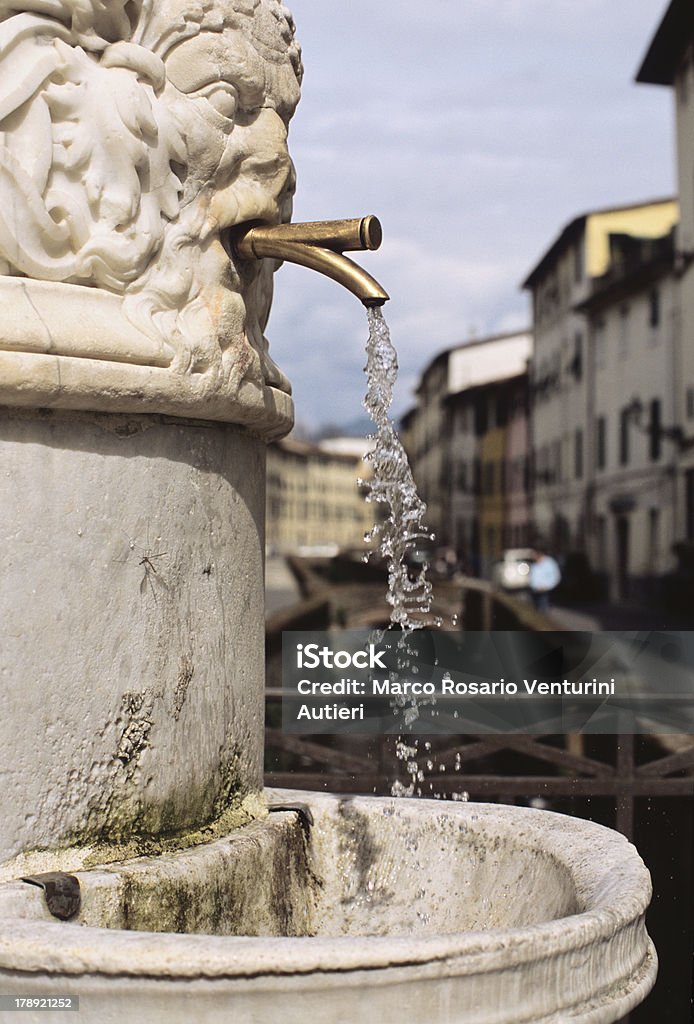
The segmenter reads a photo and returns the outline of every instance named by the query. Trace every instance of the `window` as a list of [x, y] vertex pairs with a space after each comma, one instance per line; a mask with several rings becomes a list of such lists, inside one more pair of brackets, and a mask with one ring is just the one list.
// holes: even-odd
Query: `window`
[[479, 495], [481, 492], [481, 463], [479, 458], [475, 456], [473, 463], [473, 478], [472, 485], [474, 494]]
[[630, 426], [631, 412], [629, 407], [624, 407], [620, 413], [620, 426], [619, 449], [619, 460], [621, 465], [627, 465], [629, 461], [629, 430]]
[[478, 555], [480, 546], [480, 528], [479, 519], [475, 517], [472, 521], [470, 536], [470, 545], [473, 555]]
[[574, 436], [574, 474], [576, 479], [579, 480], [583, 477], [583, 431], [580, 429], [576, 429]]
[[607, 462], [607, 441], [606, 416], [597, 416], [595, 423], [596, 464], [596, 469], [605, 469]]
[[577, 332], [574, 337], [574, 353], [570, 368], [577, 383], [581, 381], [583, 374], [583, 341], [581, 333]]
[[548, 373], [546, 360], [542, 360], [540, 364], [536, 364], [535, 368], [534, 381], [536, 397], [538, 401], [543, 400], [546, 396], [548, 380]]
[[629, 305], [623, 305], [620, 309], [619, 338], [618, 354], [620, 359], [626, 359], [628, 355], [629, 343]]
[[485, 463], [483, 471], [484, 475], [483, 486], [483, 493], [486, 495], [493, 495], [495, 492], [495, 463], [490, 461]]
[[598, 516], [595, 525], [595, 529], [597, 544], [597, 564], [601, 567], [605, 567], [607, 554], [606, 547], [606, 520], [605, 516]]
[[548, 450], [546, 444], [537, 450], [536, 477], [538, 481], [544, 484], [548, 483], [547, 460], [547, 456]]
[[652, 461], [656, 461], [661, 457], [662, 439], [661, 408], [661, 404], [660, 400], [656, 398], [651, 401], [650, 406], [650, 418], [649, 431], [650, 435], [649, 452]]
[[487, 401], [482, 398], [477, 401], [475, 408], [475, 420], [474, 427], [476, 436], [480, 436], [487, 432], [489, 428], [488, 411]]
[[467, 491], [467, 462], [460, 462], [458, 466], [457, 482], [459, 490], [463, 493]]
[[603, 319], [600, 319], [595, 322], [594, 332], [595, 346], [595, 364], [597, 369], [604, 369], [607, 362], [606, 339], [606, 334], [605, 323]]
[[562, 479], [562, 474], [561, 441], [557, 440], [553, 442], [552, 459], [552, 475], [553, 481], [560, 482]]

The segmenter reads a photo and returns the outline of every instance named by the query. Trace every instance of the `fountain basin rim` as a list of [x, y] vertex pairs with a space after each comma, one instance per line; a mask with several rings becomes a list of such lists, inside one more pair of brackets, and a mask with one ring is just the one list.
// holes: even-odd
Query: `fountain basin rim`
[[[85, 941], [66, 943], [64, 927], [54, 922], [31, 923], [12, 921], [12, 937], [0, 933], [0, 971], [25, 971], [60, 975], [146, 978], [168, 980], [246, 980], [390, 970], [449, 966], [455, 975], [473, 975], [517, 968], [551, 955], [555, 961], [562, 954], [572, 954], [605, 938], [605, 931], [586, 930], [581, 943], [565, 946], [553, 933], [551, 944], [536, 944], [538, 928], [497, 930], [496, 936], [476, 944], [442, 940], [436, 937], [409, 938], [381, 936], [323, 938], [319, 937], [268, 938], [258, 937], [225, 937], [145, 932], [116, 932], [112, 929], [79, 928]], [[656, 972], [657, 954], [650, 938], [644, 945], [642, 960], [644, 970]], [[609, 922], [597, 915], [580, 915], [599, 927]], [[258, 968], [259, 960], [270, 956], [282, 958], [266, 968]], [[470, 937], [493, 936], [492, 931], [459, 933]], [[155, 937], [158, 947], [154, 956], [148, 948]], [[112, 940], [115, 935], [126, 939], [121, 946]]]
[[[494, 827], [508, 834], [519, 829], [544, 852], [556, 857], [567, 867], [590, 905], [576, 914], [528, 926], [419, 936], [255, 937], [125, 931], [7, 917], [0, 926], [0, 970], [180, 979], [254, 978], [407, 968], [440, 969], [447, 961], [456, 974], [486, 973], [568, 953], [631, 933], [648, 976], [655, 972], [655, 951], [643, 928], [643, 917], [651, 895], [650, 877], [635, 849], [622, 836], [594, 823], [550, 812], [492, 804], [459, 803], [442, 805], [439, 801], [366, 797], [349, 798], [303, 792], [274, 790], [271, 799], [307, 801], [315, 814], [334, 812], [346, 798], [355, 810], [374, 815], [374, 823], [385, 811], [456, 822], [482, 833]], [[569, 852], [560, 848], [569, 839], [573, 845]]]

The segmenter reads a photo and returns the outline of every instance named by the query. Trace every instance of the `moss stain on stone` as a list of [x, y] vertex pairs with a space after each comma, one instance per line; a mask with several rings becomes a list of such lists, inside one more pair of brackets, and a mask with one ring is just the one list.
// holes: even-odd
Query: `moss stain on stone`
[[185, 849], [183, 855], [135, 860], [101, 869], [116, 880], [116, 901], [99, 899], [98, 894], [103, 884], [96, 875], [92, 890], [97, 899], [87, 900], [81, 923], [91, 926], [132, 930], [194, 934], [264, 936], [307, 936], [315, 933], [315, 913], [320, 885], [311, 868], [309, 844], [299, 823], [290, 817], [277, 818], [274, 814], [264, 822], [229, 834], [207, 854], [196, 855]]
[[[163, 852], [209, 841], [266, 813], [265, 804], [256, 792], [248, 792], [241, 753], [230, 743], [228, 750], [221, 752], [222, 760], [215, 775], [200, 789], [166, 799], [144, 801], [134, 787], [135, 779], [128, 769], [137, 766], [132, 762], [109, 790], [95, 795], [94, 802], [87, 812], [84, 825], [70, 831], [53, 852], [86, 849], [90, 865], [141, 856], [155, 856]], [[146, 702], [135, 699], [132, 706], [137, 715], [146, 706]], [[208, 815], [201, 820], [202, 808], [208, 808]], [[51, 851], [41, 851], [45, 858]]]
[[[138, 834], [136, 825], [131, 828], [130, 839], [120, 842], [97, 841], [91, 844], [92, 850], [84, 862], [85, 868], [146, 856], [150, 857], [182, 850], [210, 842], [267, 815], [266, 803], [260, 794], [250, 794], [242, 798], [232, 799], [225, 809], [215, 819], [197, 828], [172, 834], [156, 835]], [[169, 816], [164, 812], [161, 817], [165, 819]]]

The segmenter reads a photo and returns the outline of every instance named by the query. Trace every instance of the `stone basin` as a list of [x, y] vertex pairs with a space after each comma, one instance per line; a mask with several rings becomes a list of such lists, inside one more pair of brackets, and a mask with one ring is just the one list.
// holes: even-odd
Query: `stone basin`
[[[64, 923], [49, 914], [40, 889], [17, 880], [0, 885], [0, 991], [28, 995], [79, 995], [81, 1022], [153, 1022], [325, 1024], [358, 1020], [452, 1022], [471, 1024], [518, 1024], [522, 1022], [602, 1024], [619, 1020], [648, 993], [656, 974], [656, 956], [643, 921], [651, 893], [650, 878], [635, 849], [621, 835], [589, 822], [539, 810], [484, 804], [337, 796], [288, 791], [269, 791], [271, 802], [300, 801], [310, 807], [313, 825], [294, 811], [276, 811], [222, 839], [173, 853], [78, 871], [83, 901], [78, 916]], [[45, 1022], [53, 1017], [41, 1010], [34, 1019]]]

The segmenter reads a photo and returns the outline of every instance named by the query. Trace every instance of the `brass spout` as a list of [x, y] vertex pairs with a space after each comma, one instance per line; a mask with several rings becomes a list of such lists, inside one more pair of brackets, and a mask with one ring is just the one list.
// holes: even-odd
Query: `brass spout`
[[346, 251], [376, 250], [380, 245], [382, 238], [381, 224], [375, 216], [344, 220], [273, 225], [262, 224], [244, 225], [230, 233], [231, 247], [236, 256], [244, 260], [272, 258], [294, 263], [317, 271], [333, 279], [358, 297], [366, 307], [380, 306], [390, 297], [374, 278], [342, 253]]

